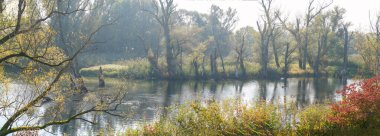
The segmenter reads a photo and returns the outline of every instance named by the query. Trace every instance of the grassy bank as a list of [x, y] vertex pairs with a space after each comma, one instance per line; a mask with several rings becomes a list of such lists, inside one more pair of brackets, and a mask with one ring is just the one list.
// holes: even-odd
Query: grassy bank
[[[80, 71], [81, 75], [89, 77], [94, 77], [98, 76], [100, 66], [103, 68], [103, 72], [106, 77], [120, 77], [132, 79], [152, 79], [151, 74], [149, 62], [148, 63], [147, 59], [141, 58], [142, 59], [137, 59], [125, 61], [120, 61], [113, 64], [99, 65], [81, 69]], [[289, 77], [313, 77], [313, 70], [308, 66], [305, 70], [298, 67], [298, 64], [290, 64], [289, 73], [288, 71]], [[258, 63], [245, 61], [245, 65], [246, 69], [246, 74], [245, 78], [251, 79], [252, 78], [257, 78], [259, 74], [260, 66]], [[329, 77], [337, 76], [340, 71], [341, 64], [337, 63], [333, 63], [329, 66], [321, 69], [320, 72], [320, 76], [331, 76]], [[350, 77], [368, 77], [372, 75], [369, 73], [364, 70], [359, 70], [363, 68], [361, 68], [355, 63], [350, 63], [348, 73]], [[184, 63], [182, 66], [182, 73], [181, 77], [184, 79], [195, 79], [195, 73], [193, 68], [190, 63]], [[283, 77], [282, 68], [278, 68], [273, 64], [269, 64], [269, 74], [271, 79]], [[235, 63], [225, 63], [225, 67], [226, 73], [224, 78], [236, 78]], [[166, 67], [163, 59], [159, 59], [159, 67], [162, 73], [165, 73]], [[206, 79], [211, 77], [210, 73], [210, 68], [207, 62], [205, 68], [204, 74]], [[222, 74], [222, 68], [219, 64], [218, 68], [219, 74]], [[201, 67], [199, 72], [201, 75]], [[165, 74], [162, 75], [165, 77]]]
[[149, 62], [145, 59], [135, 59], [137, 60], [132, 60], [120, 62], [118, 62], [114, 64], [110, 64], [94, 66], [86, 68], [82, 68], [80, 71], [81, 76], [94, 77], [98, 76], [99, 72], [99, 68], [102, 67], [104, 76], [109, 77], [127, 77], [133, 79], [142, 79], [146, 77], [149, 77], [149, 73], [150, 69]]
[[239, 135], [245, 135], [249, 136], [254, 135], [373, 135], [380, 134], [380, 127], [373, 128], [369, 128], [354, 126], [341, 126], [331, 121], [328, 119], [334, 115], [334, 111], [327, 105], [312, 105], [300, 110], [294, 105], [292, 104], [281, 105], [269, 104], [265, 102], [258, 102], [252, 105], [244, 104], [239, 101], [233, 100], [229, 100], [221, 102], [210, 102], [206, 103], [198, 102], [192, 102], [172, 108], [166, 117], [164, 117], [152, 124], [142, 126], [137, 129], [130, 129], [126, 130], [125, 135], [178, 135], [194, 136], [201, 135], [215, 136], [220, 135], [238, 136]]
[[195, 101], [169, 108], [168, 112], [164, 113], [162, 118], [152, 124], [144, 125], [137, 129], [127, 129], [124, 135], [175, 135], [196, 136], [200, 135], [215, 136], [223, 135], [234, 136], [239, 136], [244, 135], [248, 136], [257, 135], [307, 135], [334, 135], [351, 136], [363, 135], [374, 136], [380, 134], [380, 76], [349, 85], [343, 90], [336, 92], [344, 98], [340, 101], [332, 104], [312, 105], [301, 108], [294, 104], [274, 104], [266, 101], [256, 102], [252, 104], [245, 103], [240, 100], [226, 100], [221, 102], [217, 102], [213, 100], [203, 101]]

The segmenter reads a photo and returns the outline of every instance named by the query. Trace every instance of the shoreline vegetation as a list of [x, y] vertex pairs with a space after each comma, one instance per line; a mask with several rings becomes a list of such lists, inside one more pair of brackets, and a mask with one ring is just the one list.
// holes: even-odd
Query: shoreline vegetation
[[[179, 76], [173, 79], [190, 80], [208, 80], [212, 79], [216, 80], [233, 79], [244, 80], [251, 79], [279, 79], [283, 78], [304, 77], [315, 77], [312, 68], [308, 67], [304, 70], [299, 68], [297, 64], [290, 64], [288, 72], [284, 75], [283, 68], [277, 68], [275, 64], [271, 64], [268, 68], [268, 76], [265, 78], [260, 77], [260, 64], [252, 62], [245, 62], [246, 71], [244, 74], [240, 72], [235, 68], [235, 64], [231, 63], [226, 63], [226, 69], [225, 73], [219, 72], [215, 75], [211, 75], [211, 71], [209, 66], [205, 66], [204, 71], [202, 69], [198, 70], [198, 77], [195, 71], [190, 64], [184, 64], [182, 67], [182, 72], [178, 74]], [[151, 80], [170, 79], [164, 70], [160, 70], [163, 72], [159, 75], [154, 75], [152, 71], [149, 63], [147, 59], [143, 58], [138, 59], [130, 60], [119, 62], [112, 64], [107, 64], [94, 66], [80, 69], [80, 75], [87, 77], [97, 77], [99, 74], [99, 68], [102, 67], [104, 76], [112, 78], [122, 78], [142, 80]], [[357, 64], [353, 62], [350, 62], [346, 78], [368, 78], [373, 76], [373, 74], [367, 72]], [[325, 68], [320, 70], [318, 77], [331, 77], [342, 78], [339, 63]], [[165, 69], [165, 63], [160, 63], [160, 69]], [[222, 70], [222, 67], [217, 67]]]
[[127, 129], [124, 135], [190, 135], [188, 136], [197, 135], [259, 135], [357, 135], [376, 135], [380, 134], [380, 84], [380, 77], [376, 77], [346, 86], [343, 90], [336, 91], [343, 96], [343, 100], [333, 103], [324, 103], [311, 105], [301, 108], [293, 103], [277, 104], [266, 101], [258, 101], [252, 104], [243, 102], [240, 100], [226, 100], [219, 102], [213, 100], [199, 101], [195, 100], [184, 104], [168, 108], [168, 112], [163, 113], [162, 117], [153, 123], [140, 126], [136, 129]]
[[[54, 126], [70, 125], [61, 129], [55, 129], [64, 133], [85, 127], [69, 123], [78, 120], [93, 124], [97, 123], [86, 119], [87, 115], [108, 114], [114, 116], [128, 116], [118, 114], [119, 110], [130, 111], [119, 107], [125, 104], [128, 86], [135, 81], [104, 80], [110, 77], [122, 79], [155, 80], [168, 80], [166, 96], [178, 85], [172, 81], [192, 80], [211, 81], [213, 89], [220, 80], [236, 80], [255, 79], [276, 80], [291, 77], [336, 77], [341, 79], [337, 85], [346, 84], [348, 78], [366, 78], [380, 75], [380, 12], [370, 13], [367, 28], [359, 27], [347, 18], [349, 12], [355, 12], [361, 9], [346, 9], [345, 5], [329, 0], [307, 0], [301, 13], [286, 15], [290, 8], [271, 0], [252, 0], [258, 10], [247, 11], [254, 22], [241, 27], [238, 10], [232, 7], [227, 8], [216, 3], [210, 2], [209, 8], [201, 6], [206, 12], [201, 12], [197, 3], [186, 5], [177, 0], [0, 0], [0, 136], [13, 135], [31, 135]], [[374, 77], [346, 87], [338, 93], [343, 96], [343, 100], [332, 104], [313, 105], [302, 110], [264, 102], [252, 106], [237, 102], [222, 104], [215, 102], [195, 102], [176, 107], [156, 123], [144, 126], [137, 130], [127, 130], [126, 135], [329, 135], [367, 135], [380, 134], [380, 77]], [[86, 86], [87, 77], [96, 77], [94, 88]], [[308, 90], [308, 82], [299, 81], [299, 90]], [[198, 8], [194, 10], [180, 8], [183, 6]], [[315, 86], [323, 89], [325, 81]], [[45, 101], [51, 103], [39, 109]], [[12, 83], [21, 82], [21, 87]], [[364, 3], [375, 5], [373, 1]], [[156, 91], [148, 87], [148, 91]], [[283, 80], [285, 85], [289, 80]], [[87, 131], [97, 131], [95, 128]]]
[[206, 135], [210, 136], [223, 135], [235, 136], [268, 135], [335, 135], [375, 135], [380, 133], [380, 128], [376, 126], [367, 127], [353, 124], [349, 125], [342, 125], [331, 120], [337, 113], [333, 110], [329, 104], [316, 104], [307, 106], [301, 109], [294, 104], [290, 103], [284, 104], [275, 104], [262, 101], [247, 104], [237, 100], [230, 100], [218, 102], [211, 100], [203, 102], [199, 101], [192, 101], [184, 104], [178, 105], [168, 108], [168, 112], [155, 122], [141, 125], [136, 128], [127, 128], [121, 135], [142, 135], [146, 136], [167, 135], [185, 135], [189, 136]]

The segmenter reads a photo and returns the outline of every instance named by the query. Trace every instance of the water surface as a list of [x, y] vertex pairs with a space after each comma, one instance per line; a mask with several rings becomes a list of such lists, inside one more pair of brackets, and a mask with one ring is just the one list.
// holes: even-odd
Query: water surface
[[[95, 121], [99, 125], [93, 125], [89, 123], [81, 121], [73, 121], [68, 124], [61, 126], [54, 126], [44, 131], [39, 132], [45, 135], [62, 135], [65, 133], [71, 136], [80, 135], [96, 135], [101, 131], [110, 132], [121, 132], [128, 127], [135, 127], [142, 124], [152, 122], [166, 112], [163, 107], [167, 107], [176, 104], [184, 103], [195, 99], [205, 100], [214, 99], [218, 101], [228, 99], [239, 99], [244, 102], [250, 103], [260, 100], [281, 104], [286, 103], [295, 103], [300, 108], [311, 104], [340, 101], [341, 96], [336, 94], [336, 90], [342, 89], [343, 83], [341, 80], [332, 78], [321, 78], [317, 79], [307, 78], [290, 78], [286, 80], [271, 81], [261, 80], [237, 81], [207, 81], [203, 82], [189, 81], [184, 82], [178, 81], [118, 81], [112, 80], [112, 84], [106, 81], [107, 86], [106, 89], [99, 90], [95, 89], [96, 83], [88, 83], [90, 90], [107, 91], [117, 84], [125, 84], [125, 89], [128, 93], [119, 111], [128, 114], [127, 118], [122, 118], [105, 114], [90, 114], [86, 115], [87, 119]], [[75, 113], [75, 104], [69, 104], [67, 115]], [[355, 82], [355, 80], [348, 80], [348, 84]]]

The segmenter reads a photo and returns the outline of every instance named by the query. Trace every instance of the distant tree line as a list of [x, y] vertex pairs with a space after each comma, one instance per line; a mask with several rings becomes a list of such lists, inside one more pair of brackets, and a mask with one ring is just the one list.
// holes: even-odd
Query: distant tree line
[[[379, 63], [380, 31], [380, 14], [376, 14], [375, 18], [371, 17], [371, 32], [350, 31], [351, 23], [344, 20], [346, 9], [339, 7], [331, 7], [332, 1], [323, 1], [309, 0], [306, 10], [303, 15], [294, 17], [287, 17], [284, 12], [273, 6], [275, 1], [271, 0], [259, 0], [260, 18], [256, 23], [236, 30], [236, 24], [239, 20], [236, 10], [231, 8], [224, 9], [212, 4], [209, 14], [204, 14], [193, 11], [178, 9], [174, 0], [98, 0], [89, 12], [79, 13], [74, 16], [59, 16], [53, 19], [51, 25], [58, 31], [62, 31], [57, 39], [57, 43], [65, 50], [72, 48], [66, 44], [74, 45], [76, 36], [72, 32], [84, 33], [92, 26], [106, 22], [113, 19], [117, 20], [115, 24], [99, 32], [95, 37], [104, 43], [93, 46], [78, 58], [79, 63], [73, 67], [76, 74], [81, 68], [94, 65], [107, 64], [117, 61], [138, 58], [147, 58], [150, 64], [152, 77], [180, 78], [183, 74], [185, 64], [189, 64], [196, 78], [202, 78], [206, 75], [210, 78], [221, 78], [228, 77], [245, 78], [250, 67], [245, 64], [249, 62], [257, 63], [259, 68], [258, 77], [267, 78], [273, 75], [275, 70], [280, 71], [280, 76], [287, 77], [290, 69], [311, 70], [310, 76], [317, 77], [324, 75], [324, 69], [335, 68], [335, 76], [346, 77], [352, 67], [363, 67], [354, 73], [373, 75], [377, 73]], [[235, 67], [234, 74], [227, 73], [227, 65]], [[74, 7], [82, 1], [71, 1]]]

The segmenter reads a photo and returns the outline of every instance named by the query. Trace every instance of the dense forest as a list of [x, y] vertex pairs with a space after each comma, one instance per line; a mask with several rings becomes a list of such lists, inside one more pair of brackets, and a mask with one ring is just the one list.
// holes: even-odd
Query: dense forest
[[[67, 124], [76, 120], [95, 125], [101, 116], [106, 115], [114, 117], [126, 118], [119, 108], [136, 108], [131, 101], [126, 99], [127, 91], [143, 86], [154, 96], [135, 102], [139, 104], [163, 95], [163, 107], [167, 108], [178, 91], [187, 90], [182, 86], [185, 81], [195, 82], [192, 92], [205, 91], [205, 84], [211, 83], [208, 96], [217, 94], [217, 84], [221, 84], [220, 90], [233, 88], [224, 88], [225, 81], [239, 81], [239, 85], [235, 85], [236, 90], [243, 98], [243, 84], [248, 80], [252, 81], [250, 89], [258, 89], [264, 101], [253, 104], [257, 107], [241, 103], [239, 99], [217, 103], [213, 95], [211, 100], [199, 101], [195, 100], [187, 105], [182, 105], [164, 112], [171, 116], [163, 116], [151, 125], [143, 125], [142, 129], [123, 129], [125, 135], [309, 135], [358, 134], [364, 132], [369, 135], [378, 133], [380, 112], [380, 90], [378, 73], [380, 64], [380, 13], [363, 15], [368, 17], [368, 31], [354, 29], [352, 22], [347, 21], [345, 8], [333, 5], [333, 0], [309, 0], [302, 15], [285, 14], [288, 10], [277, 7], [274, 0], [259, 0], [255, 1], [260, 12], [252, 13], [260, 16], [256, 23], [243, 27], [238, 27], [239, 18], [237, 10], [232, 8], [222, 8], [217, 5], [210, 6], [207, 14], [178, 8], [175, 0], [0, 0], [0, 136], [12, 134], [21, 135], [37, 135], [40, 131], [54, 126]], [[295, 101], [310, 99], [305, 105], [287, 106], [288, 99]], [[276, 105], [273, 101], [276, 93], [281, 94], [278, 90], [283, 91], [283, 102]], [[347, 79], [357, 78], [363, 81], [347, 86]], [[297, 88], [297, 94], [289, 96], [287, 88]], [[324, 91], [323, 84], [336, 84]], [[299, 80], [288, 83], [288, 78], [304, 78]], [[310, 88], [309, 80], [315, 81], [314, 89]], [[166, 84], [155, 88], [149, 88], [153, 84]], [[274, 88], [270, 100], [268, 90]], [[166, 86], [165, 93], [157, 93]], [[276, 87], [279, 81], [285, 85]], [[104, 134], [96, 131], [93, 135]], [[273, 85], [268, 80], [276, 80]], [[314, 94], [323, 93], [320, 97]], [[96, 84], [93, 88], [94, 76]], [[336, 88], [341, 89], [335, 94]], [[320, 83], [318, 79], [326, 80]], [[332, 79], [339, 79], [339, 83]], [[151, 84], [144, 84], [147, 80]], [[322, 103], [326, 99], [331, 101]]]

